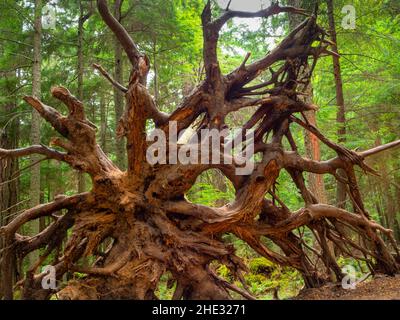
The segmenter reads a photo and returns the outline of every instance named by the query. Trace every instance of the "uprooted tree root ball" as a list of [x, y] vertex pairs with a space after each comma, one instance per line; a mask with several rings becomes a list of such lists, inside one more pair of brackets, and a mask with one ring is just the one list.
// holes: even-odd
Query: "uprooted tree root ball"
[[[161, 113], [145, 85], [150, 66], [148, 57], [142, 54], [128, 33], [110, 13], [105, 0], [97, 0], [98, 9], [104, 21], [120, 41], [132, 65], [128, 87], [116, 82], [100, 65], [94, 65], [114, 86], [125, 93], [126, 109], [119, 123], [118, 134], [127, 138], [128, 170], [123, 172], [109, 159], [96, 142], [95, 127], [85, 116], [83, 104], [63, 87], [52, 88], [52, 95], [68, 107], [69, 113], [65, 116], [33, 97], [24, 98], [61, 136], [51, 140], [56, 149], [41, 145], [13, 150], [0, 149], [0, 157], [19, 157], [38, 154], [67, 163], [73, 168], [90, 175], [93, 185], [92, 191], [72, 196], [58, 196], [53, 202], [28, 209], [0, 230], [0, 234], [6, 244], [1, 255], [1, 292], [4, 298], [12, 299], [13, 291], [21, 287], [24, 299], [46, 299], [55, 293], [59, 299], [156, 299], [155, 291], [162, 274], [169, 271], [177, 283], [173, 299], [230, 299], [232, 291], [252, 300], [251, 294], [219, 277], [209, 265], [216, 261], [227, 266], [234, 277], [243, 282], [247, 267], [236, 254], [233, 246], [225, 244], [221, 237], [229, 232], [244, 241], [258, 254], [279, 265], [293, 267], [300, 272], [307, 287], [319, 287], [334, 277], [339, 281], [343, 274], [334, 257], [333, 251], [364, 261], [373, 273], [397, 274], [400, 270], [400, 255], [391, 231], [371, 220], [359, 192], [354, 167], [359, 165], [366, 173], [377, 174], [364, 161], [366, 157], [399, 145], [399, 141], [361, 152], [352, 151], [327, 139], [318, 129], [307, 121], [304, 113], [317, 107], [303, 102], [299, 88], [310, 82], [313, 67], [319, 57], [331, 54], [325, 31], [317, 25], [315, 16], [300, 9], [275, 4], [258, 12], [249, 13], [227, 10], [217, 19], [213, 19], [210, 0], [202, 13], [204, 49], [205, 80], [192, 91], [172, 114]], [[169, 122], [176, 121], [178, 133], [192, 126], [199, 131], [206, 128], [221, 130], [227, 128], [226, 115], [249, 106], [258, 107], [242, 129], [254, 129], [254, 145], [257, 156], [252, 174], [242, 176], [235, 174], [240, 162], [233, 159], [232, 164], [149, 164], [146, 160], [146, 120], [152, 120], [157, 128], [168, 134]], [[219, 31], [233, 17], [268, 17], [282, 12], [302, 15], [305, 19], [277, 47], [260, 60], [248, 64], [249, 54], [240, 66], [227, 75], [222, 74], [217, 55]], [[233, 185], [236, 191], [235, 201], [219, 208], [197, 205], [186, 200], [185, 195], [201, 173], [210, 169], [218, 169]], [[355, 212], [320, 203], [306, 187], [304, 172], [332, 175], [345, 184]], [[337, 153], [337, 157], [327, 161], [315, 161], [304, 158], [299, 154], [291, 132], [293, 126], [301, 126]], [[304, 199], [305, 207], [292, 213], [272, 191], [281, 170], [286, 170]], [[80, 272], [84, 277], [70, 281], [58, 291], [43, 289], [41, 283], [44, 276], [39, 269], [48, 256], [53, 253], [57, 280], [70, 272]], [[25, 278], [13, 287], [11, 267], [16, 258], [20, 261], [31, 252], [43, 248], [40, 259], [27, 271]], [[52, 217], [54, 222], [37, 235], [30, 237], [17, 233], [22, 225], [44, 216]], [[303, 226], [312, 230], [319, 244], [318, 248], [309, 247], [294, 230]], [[271, 73], [270, 80], [256, 85], [250, 83], [264, 73]], [[263, 238], [272, 240], [281, 250], [275, 252], [265, 245]], [[83, 267], [80, 258], [94, 257], [92, 265]], [[285, 138], [292, 150], [284, 150]], [[273, 195], [273, 201], [265, 199], [268, 192]], [[98, 250], [105, 242], [107, 250]], [[172, 148], [179, 149], [182, 145], [175, 144]], [[346, 174], [338, 176], [338, 169]]]

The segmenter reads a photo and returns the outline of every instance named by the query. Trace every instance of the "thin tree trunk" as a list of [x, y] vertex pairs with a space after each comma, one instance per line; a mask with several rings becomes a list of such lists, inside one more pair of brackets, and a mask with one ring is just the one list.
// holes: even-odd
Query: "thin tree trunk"
[[154, 78], [154, 98], [157, 105], [159, 102], [159, 88], [158, 73], [158, 69], [157, 50], [157, 42], [156, 37], [154, 37], [153, 44], [153, 60]]
[[[381, 192], [379, 193], [382, 197], [383, 208], [383, 212], [381, 212], [386, 223], [386, 227], [394, 231], [394, 237], [399, 241], [398, 225], [396, 219], [396, 206], [394, 197], [392, 191], [391, 178], [388, 172], [388, 165], [390, 161], [391, 156], [387, 153], [383, 153], [375, 160], [381, 176], [378, 178], [379, 180], [378, 184], [381, 186]], [[381, 138], [377, 138], [375, 144], [379, 146], [381, 142], [382, 144]]]
[[[338, 139], [338, 143], [344, 143], [346, 140], [346, 123], [345, 111], [346, 113], [343, 90], [343, 85], [341, 73], [341, 69], [339, 57], [335, 55], [332, 55], [335, 81], [336, 89], [336, 102], [338, 107], [337, 114], [337, 120], [338, 128], [337, 133]], [[332, 0], [327, 0], [328, 12], [329, 26], [331, 39], [334, 44], [332, 46], [332, 52], [338, 53], [337, 39], [335, 23], [334, 16], [334, 6]], [[336, 203], [339, 208], [345, 208], [346, 198], [346, 186], [342, 182], [338, 181], [337, 182]], [[339, 175], [344, 176], [343, 170], [339, 170]]]
[[[81, 0], [79, 0], [79, 7], [80, 13], [78, 25], [78, 38], [77, 57], [78, 55], [77, 73], [78, 89], [77, 87], [78, 94], [78, 98], [80, 101], [84, 101], [83, 86], [84, 62], [83, 51], [83, 35], [84, 31], [83, 26], [85, 21], [83, 5]], [[80, 193], [85, 191], [86, 187], [86, 183], [84, 174], [80, 170], [78, 173], [78, 192]]]
[[100, 143], [101, 147], [105, 153], [106, 155], [107, 153], [106, 137], [107, 131], [107, 108], [105, 100], [104, 93], [101, 93], [100, 98], [100, 123], [101, 121], [100, 128]]
[[[18, 161], [14, 159], [0, 159], [0, 227], [6, 225], [11, 219], [7, 218], [12, 215], [17, 211], [17, 207], [14, 207], [18, 200], [18, 179], [14, 179], [14, 175], [18, 169]], [[6, 129], [0, 131], [0, 148], [17, 148], [18, 131], [19, 123], [17, 119], [14, 119], [7, 127]], [[5, 106], [5, 112], [9, 112], [15, 108], [15, 104]], [[1, 246], [1, 238], [0, 240], [0, 248]]]
[[380, 161], [381, 167], [381, 171], [380, 169], [381, 175], [382, 183], [385, 187], [383, 194], [385, 198], [385, 214], [387, 218], [388, 223], [388, 227], [394, 231], [394, 235], [396, 240], [400, 240], [398, 236], [396, 221], [396, 207], [395, 202], [392, 191], [391, 181], [391, 177], [389, 176], [387, 164], [390, 160], [390, 156], [384, 154], [381, 163]]
[[[314, 174], [308, 174], [308, 186], [310, 190], [320, 203], [327, 203], [327, 199], [325, 187], [322, 175]], [[317, 137], [313, 134], [308, 131], [304, 131], [305, 146], [306, 150], [306, 154], [309, 159], [320, 161], [321, 160], [320, 143]], [[309, 123], [317, 128], [316, 115], [315, 111], [311, 110], [304, 113]], [[310, 94], [311, 96], [304, 99], [304, 103], [312, 103], [312, 88], [310, 87], [309, 89], [311, 93]]]
[[[5, 225], [13, 219], [9, 217], [18, 212], [18, 206], [15, 205], [18, 203], [18, 179], [15, 179], [15, 175], [19, 168], [18, 159], [0, 159], [0, 227]], [[18, 117], [13, 118], [5, 118], [5, 122], [0, 124], [0, 148], [10, 149], [13, 148], [18, 148], [19, 134], [19, 121]], [[0, 108], [4, 114], [13, 114], [17, 109], [15, 91], [18, 82], [7, 80], [6, 91], [11, 97], [11, 101], [7, 102], [4, 106]], [[18, 77], [16, 73], [11, 73], [9, 77]], [[1, 243], [2, 240], [0, 236], [0, 250], [2, 246]]]
[[[123, 67], [122, 48], [120, 43], [114, 35], [114, 57], [115, 63], [114, 67], [115, 79], [118, 83], [124, 83], [123, 78]], [[126, 169], [126, 164], [125, 147], [124, 138], [120, 138], [116, 137], [115, 144], [116, 150], [116, 165], [121, 169]], [[114, 88], [114, 97], [115, 119], [115, 124], [117, 128], [118, 123], [123, 114], [124, 106], [124, 97], [120, 90]], [[117, 20], [121, 22], [121, 8], [123, 0], [116, 0], [114, 8], [114, 15]]]
[[[32, 73], [33, 77], [32, 82], [32, 95], [40, 99], [41, 93], [41, 47], [42, 27], [41, 20], [42, 16], [41, 12], [42, 8], [42, 0], [35, 0], [35, 18], [34, 23], [33, 56], [33, 66]], [[30, 192], [29, 191], [30, 199], [30, 206], [33, 207], [40, 204], [40, 194], [41, 190], [40, 173], [40, 163], [32, 165], [31, 169]], [[40, 144], [40, 126], [41, 118], [39, 114], [36, 110], [32, 110], [31, 133], [31, 141], [32, 145], [36, 145]], [[40, 227], [38, 219], [31, 222], [31, 234], [38, 234]], [[37, 162], [41, 157], [37, 155], [32, 155], [30, 159], [32, 164]], [[38, 252], [34, 251], [30, 256], [31, 261], [36, 261], [38, 257]]]
[[[15, 179], [15, 174], [18, 170], [18, 159], [0, 159], [0, 227], [8, 224], [18, 210], [18, 179]], [[16, 266], [15, 255], [6, 253], [4, 255], [0, 252], [0, 258], [5, 260], [3, 267], [7, 270], [4, 272], [10, 272], [9, 279], [6, 280], [6, 283], [0, 283], [0, 297], [3, 296], [8, 297], [8, 299], [12, 299], [12, 287], [15, 282]], [[0, 148], [18, 148], [18, 139], [19, 123], [18, 119], [14, 119], [5, 129], [0, 131]], [[14, 111], [16, 107], [16, 103], [4, 105], [5, 113], [10, 113]], [[0, 236], [0, 251], [6, 246], [3, 240]], [[0, 274], [4, 271], [0, 270]], [[11, 285], [3, 285], [7, 283]]]
[[396, 189], [395, 196], [397, 207], [397, 214], [395, 218], [395, 223], [396, 229], [395, 231], [397, 235], [396, 237], [399, 242], [400, 240], [400, 179], [399, 177], [395, 175], [394, 178], [395, 187]]

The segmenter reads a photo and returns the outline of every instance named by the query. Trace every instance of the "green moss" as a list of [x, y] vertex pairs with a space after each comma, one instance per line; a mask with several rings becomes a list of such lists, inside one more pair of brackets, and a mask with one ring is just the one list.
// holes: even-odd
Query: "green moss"
[[13, 295], [13, 299], [16, 300], [20, 300], [21, 298], [21, 291], [19, 290], [15, 290]]
[[250, 260], [249, 265], [250, 271], [255, 274], [270, 274], [278, 267], [275, 265], [270, 261], [263, 257], [257, 257], [259, 258], [254, 258]]
[[228, 281], [230, 281], [232, 280], [232, 276], [230, 271], [228, 267], [225, 265], [220, 265], [217, 269], [217, 274], [223, 278]]
[[161, 300], [171, 300], [174, 292], [176, 288], [176, 282], [173, 278], [170, 272], [165, 272], [161, 277], [156, 290], [155, 293], [157, 297]]

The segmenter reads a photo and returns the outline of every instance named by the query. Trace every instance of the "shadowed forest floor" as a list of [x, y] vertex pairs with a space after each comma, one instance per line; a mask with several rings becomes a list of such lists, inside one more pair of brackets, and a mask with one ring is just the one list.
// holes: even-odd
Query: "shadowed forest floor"
[[330, 285], [315, 289], [305, 289], [294, 299], [299, 300], [400, 300], [400, 276], [398, 275], [394, 277], [378, 276], [369, 281], [366, 281], [357, 285], [356, 289], [352, 290], [345, 290], [339, 285]]

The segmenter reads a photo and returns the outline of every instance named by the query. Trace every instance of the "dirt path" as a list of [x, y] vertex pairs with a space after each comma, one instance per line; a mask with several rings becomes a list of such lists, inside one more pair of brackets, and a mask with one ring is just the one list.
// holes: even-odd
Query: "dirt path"
[[329, 285], [316, 289], [305, 289], [294, 299], [299, 300], [400, 300], [400, 275], [393, 277], [378, 276], [368, 282], [368, 280], [357, 285], [355, 289], [343, 289], [341, 285]]

